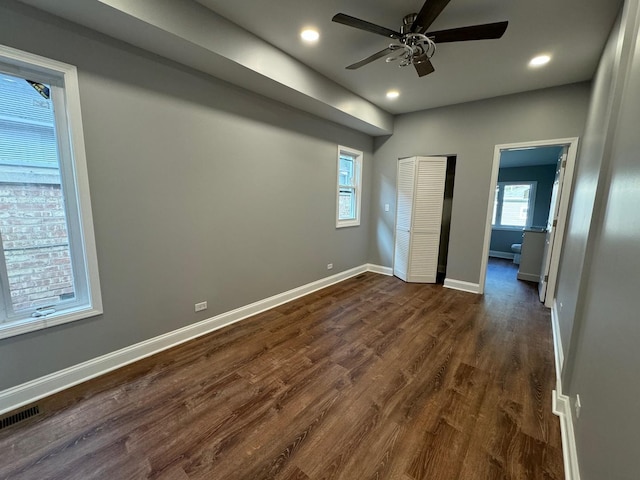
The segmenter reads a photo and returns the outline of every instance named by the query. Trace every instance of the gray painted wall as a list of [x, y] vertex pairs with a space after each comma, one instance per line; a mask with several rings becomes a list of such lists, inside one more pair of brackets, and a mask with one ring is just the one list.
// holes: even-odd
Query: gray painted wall
[[601, 173], [604, 159], [610, 154], [611, 142], [608, 130], [614, 128], [611, 124], [611, 111], [614, 105], [614, 93], [617, 86], [621, 51], [619, 26], [616, 25], [606, 45], [595, 77], [587, 122], [576, 166], [575, 181], [571, 201], [571, 206], [565, 236], [565, 244], [572, 247], [563, 249], [559, 269], [556, 298], [563, 350], [568, 351], [576, 309], [586, 251], [596, 196], [602, 196], [606, 181]]
[[[395, 211], [396, 164], [398, 158], [415, 155], [451, 154], [457, 156], [456, 170], [447, 274], [448, 278], [479, 284], [480, 271], [489, 196], [491, 170], [495, 145], [499, 144], [580, 136], [583, 130], [588, 104], [590, 84], [582, 83], [402, 115], [397, 117], [394, 136], [375, 139], [375, 148], [372, 192], [370, 262], [387, 266], [392, 266]], [[384, 211], [385, 202], [391, 205], [389, 212]]]
[[[58, 370], [341, 271], [367, 262], [372, 164], [372, 141], [371, 137], [294, 110], [63, 21], [13, 3], [0, 5], [0, 43], [76, 65], [78, 69], [89, 176], [105, 315], [0, 341], [0, 390]], [[361, 227], [335, 229], [336, 160], [338, 143], [364, 151], [364, 194]], [[194, 314], [194, 303], [208, 300], [209, 310]], [[335, 264], [332, 273], [325, 270], [328, 262]]]
[[[640, 443], [640, 382], [638, 378], [640, 327], [637, 298], [640, 281], [640, 212], [636, 206], [640, 201], [640, 139], [638, 135], [640, 120], [640, 57], [638, 28], [640, 21], [638, 0], [628, 0], [619, 29], [615, 29], [603, 57], [595, 86], [587, 133], [579, 161], [588, 166], [578, 173], [565, 250], [573, 253], [563, 258], [558, 295], [566, 302], [561, 319], [566, 320], [568, 302], [575, 308], [575, 318], [571, 319], [571, 339], [565, 362], [563, 389], [571, 398], [572, 406], [578, 393], [581, 398], [581, 417], [574, 422], [581, 477], [585, 480], [637, 480], [640, 470], [638, 447]], [[576, 289], [576, 273], [581, 270], [582, 280]], [[586, 212], [582, 201], [591, 200]], [[576, 239], [581, 241], [574, 246], [571, 242]], [[567, 324], [561, 334], [566, 335]], [[568, 296], [577, 290], [575, 297]]]
[[[532, 226], [541, 227], [546, 227], [550, 205], [553, 185], [555, 179], [556, 165], [545, 165], [541, 166], [508, 168], [500, 168], [498, 176], [498, 182], [527, 181], [537, 181], [535, 198], [534, 213]], [[511, 253], [510, 246], [514, 243], [521, 243], [522, 239], [522, 230], [492, 229], [490, 245], [490, 250]]]

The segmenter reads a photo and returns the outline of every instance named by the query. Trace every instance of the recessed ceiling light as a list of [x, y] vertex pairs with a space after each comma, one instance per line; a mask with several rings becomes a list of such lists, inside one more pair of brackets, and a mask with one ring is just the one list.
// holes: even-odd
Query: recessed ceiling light
[[315, 29], [311, 28], [307, 28], [303, 30], [302, 30], [300, 34], [300, 36], [305, 42], [312, 43], [317, 42], [319, 38], [319, 32]]
[[528, 64], [532, 67], [537, 67], [542, 66], [548, 63], [551, 59], [552, 58], [548, 55], [541, 55], [534, 57]]
[[399, 97], [400, 93], [396, 90], [391, 90], [386, 93], [386, 97], [390, 99], [395, 99]]

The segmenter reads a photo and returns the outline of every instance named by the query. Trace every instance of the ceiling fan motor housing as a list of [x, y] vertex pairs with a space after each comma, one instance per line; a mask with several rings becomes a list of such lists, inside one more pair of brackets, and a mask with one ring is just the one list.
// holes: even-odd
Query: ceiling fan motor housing
[[400, 33], [405, 34], [409, 33], [411, 29], [411, 27], [417, 17], [417, 13], [412, 13], [403, 17], [403, 25], [401, 26]]

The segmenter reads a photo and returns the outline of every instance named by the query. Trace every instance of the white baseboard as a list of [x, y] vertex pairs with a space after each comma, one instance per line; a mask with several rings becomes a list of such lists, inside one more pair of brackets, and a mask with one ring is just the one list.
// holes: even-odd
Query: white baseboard
[[562, 393], [562, 382], [561, 377], [564, 360], [563, 350], [560, 330], [557, 303], [554, 299], [551, 311], [551, 317], [554, 351], [554, 355], [556, 375], [556, 388], [553, 392], [552, 407], [553, 413], [557, 415], [560, 420], [565, 477], [566, 480], [578, 480], [580, 479], [571, 407], [570, 398]]
[[370, 264], [356, 267], [230, 311], [141, 342], [25, 383], [0, 392], [0, 415], [14, 410], [81, 383], [201, 336], [303, 296], [368, 271], [390, 275], [392, 269]]
[[553, 413], [558, 416], [560, 420], [565, 479], [568, 480], [580, 480], [579, 468], [577, 454], [570, 401], [569, 397], [556, 390], [553, 391], [552, 405]]
[[559, 324], [559, 320], [556, 299], [554, 299], [551, 311], [552, 331], [553, 337], [554, 353], [556, 373], [556, 387], [557, 391], [562, 392], [561, 376], [564, 362], [564, 358], [562, 342]]
[[517, 279], [527, 281], [535, 282], [539, 282], [540, 280], [540, 276], [539, 274], [535, 274], [523, 273], [518, 272], [517, 277]]
[[490, 250], [489, 252], [489, 256], [492, 257], [513, 260], [515, 254], [511, 252], [507, 252]]
[[382, 266], [374, 264], [367, 264], [366, 266], [368, 271], [384, 275], [391, 276], [393, 275], [393, 268], [389, 267]]
[[474, 283], [457, 280], [446, 278], [444, 282], [444, 287], [463, 291], [478, 294], [480, 293], [480, 286], [478, 283]]

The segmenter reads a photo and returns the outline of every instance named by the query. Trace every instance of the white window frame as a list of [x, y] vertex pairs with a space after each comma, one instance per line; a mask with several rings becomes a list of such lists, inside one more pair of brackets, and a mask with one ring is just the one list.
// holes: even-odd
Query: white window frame
[[[360, 226], [362, 187], [363, 152], [348, 147], [338, 146], [337, 164], [337, 172], [336, 177], [337, 181], [336, 198], [336, 228]], [[354, 188], [356, 200], [355, 218], [345, 219], [340, 219], [340, 188]], [[354, 184], [348, 185], [340, 183], [340, 157], [344, 155], [354, 158]]]
[[[493, 230], [521, 230], [532, 226], [533, 220], [536, 196], [537, 181], [526, 181], [511, 181], [497, 182], [496, 188], [499, 188], [499, 192], [498, 205], [496, 211], [496, 223], [491, 225]], [[501, 223], [504, 188], [502, 188], [507, 185], [530, 185], [530, 196], [529, 196], [527, 221], [525, 225], [521, 226], [508, 225], [504, 225]]]
[[[0, 45], [0, 71], [49, 84], [56, 88], [58, 98], [53, 97], [56, 116], [56, 127], [60, 161], [60, 172], [65, 193], [64, 199], [69, 228], [69, 241], [72, 246], [71, 253], [75, 276], [78, 267], [82, 278], [76, 282], [77, 292], [80, 301], [66, 306], [62, 303], [56, 307], [56, 311], [42, 316], [26, 318], [7, 314], [7, 319], [0, 324], [0, 339], [14, 336], [98, 315], [103, 313], [94, 230], [92, 216], [78, 83], [77, 70], [74, 66], [8, 47]], [[0, 302], [5, 303], [11, 300], [6, 298], [7, 287], [5, 278], [2, 289], [5, 293], [0, 293]]]

